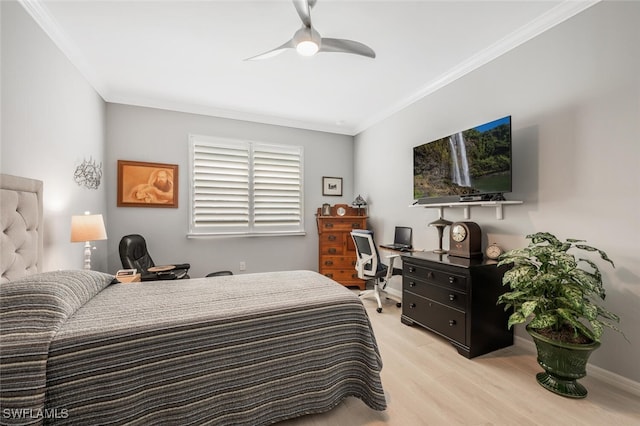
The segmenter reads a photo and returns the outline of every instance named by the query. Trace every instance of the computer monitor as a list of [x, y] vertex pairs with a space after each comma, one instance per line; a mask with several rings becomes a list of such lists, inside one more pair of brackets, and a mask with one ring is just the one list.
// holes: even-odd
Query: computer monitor
[[408, 246], [410, 249], [412, 246], [412, 227], [396, 226], [394, 236], [394, 245], [398, 244]]

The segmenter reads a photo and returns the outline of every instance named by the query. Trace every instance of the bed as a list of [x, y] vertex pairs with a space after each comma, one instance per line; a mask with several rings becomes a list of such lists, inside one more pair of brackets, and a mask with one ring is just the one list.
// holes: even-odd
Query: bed
[[[1, 350], [0, 355], [0, 421], [7, 424], [247, 424], [254, 425], [269, 424], [311, 413], [328, 411], [347, 397], [357, 397], [374, 410], [385, 410], [386, 402], [380, 378], [382, 363], [373, 331], [363, 305], [354, 293], [314, 271], [288, 271], [172, 281], [114, 284], [112, 275], [91, 271], [66, 271], [40, 272], [30, 267], [22, 276], [0, 281]], [[2, 176], [3, 230], [5, 222], [5, 197], [11, 190]], [[16, 244], [3, 232], [3, 251]]]

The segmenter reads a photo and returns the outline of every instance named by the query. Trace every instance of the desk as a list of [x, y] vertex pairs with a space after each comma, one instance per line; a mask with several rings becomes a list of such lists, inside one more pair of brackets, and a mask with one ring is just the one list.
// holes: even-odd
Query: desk
[[[388, 259], [388, 262], [384, 262], [390, 270], [385, 278], [387, 284], [385, 290], [388, 294], [393, 295], [393, 299], [398, 303], [402, 302], [403, 295], [402, 290], [402, 283], [401, 279], [399, 285], [391, 286], [391, 279], [394, 276], [401, 276], [403, 271], [402, 266], [402, 254], [421, 251], [421, 250], [412, 249], [408, 251], [400, 251], [381, 246], [377, 246], [379, 247], [381, 261]], [[384, 254], [385, 251], [392, 253], [388, 255]]]

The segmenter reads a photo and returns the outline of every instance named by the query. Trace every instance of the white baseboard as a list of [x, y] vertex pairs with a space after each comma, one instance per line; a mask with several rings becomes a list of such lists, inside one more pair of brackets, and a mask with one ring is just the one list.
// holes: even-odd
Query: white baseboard
[[[640, 383], [619, 375], [610, 371], [588, 363], [588, 375], [609, 385], [634, 395], [640, 397]], [[534, 354], [536, 353], [536, 348], [534, 342], [525, 338], [518, 336], [514, 336], [514, 345]]]

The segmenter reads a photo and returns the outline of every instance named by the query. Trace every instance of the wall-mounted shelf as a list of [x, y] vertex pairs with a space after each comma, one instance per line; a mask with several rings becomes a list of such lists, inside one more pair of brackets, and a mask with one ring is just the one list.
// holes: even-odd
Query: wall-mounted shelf
[[470, 207], [494, 207], [496, 210], [496, 219], [501, 220], [503, 219], [503, 205], [509, 205], [522, 204], [522, 201], [475, 201], [473, 202], [455, 202], [445, 203], [423, 204], [416, 204], [409, 207], [430, 208], [438, 208], [440, 217], [444, 217], [444, 208], [464, 208], [464, 220], [470, 220]]

